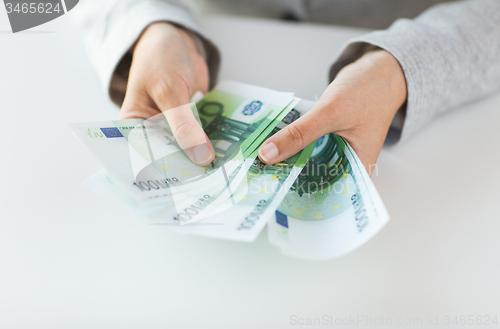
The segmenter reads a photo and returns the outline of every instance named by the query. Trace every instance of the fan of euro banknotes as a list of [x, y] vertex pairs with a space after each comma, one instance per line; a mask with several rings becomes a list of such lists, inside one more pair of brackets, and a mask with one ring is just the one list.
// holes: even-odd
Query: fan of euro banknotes
[[193, 114], [207, 134], [215, 150], [215, 159], [210, 165], [202, 167], [192, 163], [177, 143], [166, 120], [162, 114], [152, 118], [69, 124], [75, 135], [101, 162], [104, 168], [86, 180], [86, 185], [128, 207], [149, 220], [149, 224], [165, 226], [180, 233], [243, 242], [253, 242], [267, 225], [268, 241], [287, 255], [306, 259], [325, 260], [341, 256], [359, 247], [379, 232], [390, 218], [369, 176], [354, 151], [344, 139], [334, 134], [324, 136], [287, 160], [274, 165], [266, 165], [257, 158], [258, 148], [268, 137], [299, 118], [313, 108], [314, 102], [296, 98], [293, 93], [281, 92], [232, 81], [227, 81], [220, 84], [198, 102], [185, 105]]

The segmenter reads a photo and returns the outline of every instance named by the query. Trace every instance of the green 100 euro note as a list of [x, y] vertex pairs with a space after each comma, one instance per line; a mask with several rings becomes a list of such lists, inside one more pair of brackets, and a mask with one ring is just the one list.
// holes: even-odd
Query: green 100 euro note
[[354, 250], [375, 236], [389, 220], [389, 215], [368, 174], [356, 154], [347, 142], [341, 137], [331, 134], [319, 140], [308, 164], [295, 184], [286, 196], [268, 225], [268, 238], [270, 243], [278, 247], [284, 254], [306, 259], [325, 260], [335, 258], [346, 254]]
[[[194, 167], [176, 145], [165, 126], [143, 120], [122, 122], [121, 141], [124, 154], [136, 156], [135, 166], [131, 169], [124, 166], [107, 154], [106, 159], [114, 164], [113, 170], [103, 170], [88, 179], [87, 185], [135, 210], [139, 214], [150, 219], [150, 224], [163, 225], [179, 232], [214, 238], [246, 242], [254, 241], [267, 224], [269, 241], [287, 255], [310, 259], [329, 259], [348, 253], [369, 240], [388, 222], [389, 216], [372, 182], [355, 153], [345, 140], [332, 134], [323, 137], [293, 157], [279, 164], [266, 166], [256, 158], [259, 146], [269, 136], [306, 113], [313, 107], [314, 103], [308, 101], [286, 100], [274, 109], [263, 101], [257, 102], [258, 96], [249, 93], [249, 98], [233, 97], [247, 89], [247, 85], [237, 84], [216, 89], [197, 104], [200, 122], [212, 141], [217, 153], [214, 165], [209, 167]], [[261, 117], [250, 120], [239, 117], [262, 111]], [[155, 176], [168, 182], [164, 187], [155, 187]], [[128, 171], [129, 182], [120, 170]], [[131, 127], [132, 135], [123, 128], [127, 126]], [[103, 148], [104, 152], [114, 152], [109, 148]], [[127, 184], [134, 189], [123, 189]], [[137, 187], [138, 182], [147, 184]]]
[[[258, 147], [254, 145], [251, 166], [240, 183], [232, 189], [232, 195], [227, 195], [215, 204], [218, 211], [211, 215], [206, 215], [210, 208], [204, 203], [213, 197], [209, 193], [207, 199], [202, 198], [201, 202], [186, 205], [186, 208], [180, 210], [170, 204], [147, 206], [141, 206], [120, 189], [113, 177], [102, 171], [93, 176], [87, 181], [87, 185], [112, 198], [130, 207], [143, 216], [149, 218], [154, 224], [167, 226], [177, 231], [203, 236], [237, 241], [250, 242], [254, 241], [270, 219], [292, 185], [307, 162], [314, 148], [314, 143], [294, 156], [276, 165], [265, 165], [256, 158]], [[287, 113], [286, 117], [277, 117], [288, 123], [300, 117], [300, 111], [305, 112], [312, 106], [313, 102], [301, 101], [292, 112]], [[275, 132], [280, 128], [271, 129], [272, 125], [263, 131], [264, 138]], [[191, 219], [196, 217], [201, 212], [205, 218], [191, 225]], [[285, 124], [282, 121], [278, 126], [282, 128]], [[183, 221], [189, 225], [180, 226]]]
[[[105, 168], [136, 202], [142, 205], [173, 202], [172, 188], [176, 188], [177, 195], [201, 187], [213, 186], [222, 177], [227, 178], [245, 162], [244, 170], [251, 165], [253, 151], [265, 132], [277, 124], [277, 118], [286, 115], [286, 111], [299, 101], [290, 93], [282, 93], [263, 88], [235, 82], [226, 82], [219, 85], [192, 108], [196, 117], [213, 142], [217, 157], [212, 165], [205, 167], [196, 166], [187, 158], [174, 139], [166, 121], [158, 118], [145, 120], [120, 120], [104, 122], [69, 124], [74, 133], [101, 162]], [[187, 196], [183, 194], [182, 198], [196, 195], [191, 192]]]

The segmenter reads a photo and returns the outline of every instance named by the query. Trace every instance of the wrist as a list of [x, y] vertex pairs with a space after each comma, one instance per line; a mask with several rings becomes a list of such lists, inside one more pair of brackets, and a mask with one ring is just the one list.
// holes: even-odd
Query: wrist
[[142, 33], [135, 44], [132, 46], [130, 51], [133, 53], [139, 44], [144, 43], [155, 43], [160, 44], [166, 40], [171, 39], [175, 39], [185, 45], [190, 52], [195, 52], [201, 55], [203, 55], [200, 50], [198, 43], [194, 36], [192, 32], [189, 31], [182, 27], [172, 23], [160, 21], [161, 22], [154, 22], [147, 26]]
[[381, 49], [375, 49], [377, 50], [372, 50], [364, 54], [358, 61], [362, 61], [369, 65], [373, 65], [378, 78], [384, 83], [386, 95], [390, 95], [390, 101], [394, 116], [405, 102], [407, 98], [407, 89], [406, 80], [403, 69], [396, 58], [392, 54], [385, 50]]

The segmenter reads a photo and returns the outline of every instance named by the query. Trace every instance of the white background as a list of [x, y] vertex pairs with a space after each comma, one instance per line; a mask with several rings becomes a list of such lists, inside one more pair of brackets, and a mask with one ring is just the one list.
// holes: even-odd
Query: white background
[[[339, 318], [363, 316], [388, 319], [421, 318], [425, 327], [429, 316], [437, 316], [442, 325], [446, 315], [500, 315], [500, 267], [499, 263], [500, 201], [499, 144], [500, 94], [474, 102], [438, 118], [408, 141], [382, 152], [375, 183], [391, 215], [391, 221], [374, 239], [346, 257], [326, 262], [309, 262], [286, 257], [267, 243], [265, 231], [254, 244], [235, 243], [174, 234], [165, 227], [153, 226], [127, 210], [83, 186], [83, 180], [101, 168], [99, 164], [71, 133], [67, 122], [113, 120], [119, 112], [107, 99], [69, 21], [70, 14], [22, 34], [0, 33], [1, 184], [0, 189], [0, 328], [274, 328], [307, 327], [289, 324], [292, 315], [302, 318], [328, 316]], [[326, 85], [328, 64], [342, 43], [364, 31], [351, 29], [244, 19], [208, 18], [203, 21], [207, 31], [221, 48], [224, 56], [221, 77], [297, 93], [300, 98], [319, 96]], [[0, 31], [10, 30], [4, 9], [0, 13]]]

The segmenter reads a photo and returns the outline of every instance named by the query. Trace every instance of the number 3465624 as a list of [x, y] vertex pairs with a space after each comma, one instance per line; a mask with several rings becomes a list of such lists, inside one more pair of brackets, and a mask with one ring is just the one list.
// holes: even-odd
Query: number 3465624
[[60, 13], [62, 10], [59, 3], [54, 5], [51, 3], [20, 3], [14, 4], [10, 3], [6, 3], [5, 5], [8, 14], [15, 12], [16, 13], [44, 13], [49, 14], [56, 13]]

